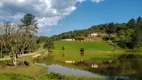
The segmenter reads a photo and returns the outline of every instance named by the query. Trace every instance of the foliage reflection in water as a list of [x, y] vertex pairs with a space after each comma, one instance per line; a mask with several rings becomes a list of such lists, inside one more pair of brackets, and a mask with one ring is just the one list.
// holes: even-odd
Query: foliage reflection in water
[[[84, 76], [93, 77], [110, 78], [112, 80], [118, 80], [119, 78], [123, 80], [141, 80], [142, 78], [141, 76], [142, 72], [142, 63], [141, 65], [142, 60], [141, 56], [136, 55], [132, 54], [125, 54], [123, 55], [122, 55], [116, 59], [111, 62], [107, 61], [103, 61], [102, 60], [101, 65], [105, 65], [104, 67], [100, 67], [96, 69], [85, 66], [87, 65], [77, 65], [71, 64], [78, 67], [77, 68], [77, 69], [73, 67], [74, 68], [68, 68], [71, 66], [66, 65], [64, 65], [69, 67], [60, 66], [62, 65], [66, 64], [65, 63], [58, 61], [54, 61], [54, 57], [53, 55], [49, 55], [45, 57], [40, 58], [42, 57], [35, 59], [36, 63], [44, 63], [39, 65], [46, 66], [48, 67], [48, 71], [51, 72], [55, 72], [60, 73], [64, 75], [69, 75]], [[88, 67], [86, 68], [83, 70], [79, 70], [78, 66], [79, 67], [84, 67], [84, 66]], [[102, 76], [102, 75], [106, 75], [107, 76]]]

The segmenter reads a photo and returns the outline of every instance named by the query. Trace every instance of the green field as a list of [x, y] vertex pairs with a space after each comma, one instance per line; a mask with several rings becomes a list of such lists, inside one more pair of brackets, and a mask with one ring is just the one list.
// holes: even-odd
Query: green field
[[[117, 56], [118, 56], [122, 54], [123, 53], [123, 49], [122, 49], [118, 47], [117, 48], [115, 52], [113, 50], [112, 52], [112, 46], [107, 43], [108, 42], [102, 41], [74, 41], [70, 42], [66, 41], [57, 41], [59, 42], [55, 42], [54, 45], [55, 48], [51, 51], [53, 51], [53, 54], [55, 58], [55, 60], [64, 60], [62, 61], [67, 60], [105, 60], [112, 59], [114, 56], [114, 52], [116, 55]], [[85, 55], [84, 56], [80, 56], [80, 48], [84, 48], [85, 52], [84, 51]], [[62, 47], [63, 45], [65, 49], [63, 52]], [[62, 55], [64, 52], [65, 56], [63, 58]]]
[[86, 50], [90, 50], [88, 51], [93, 50], [97, 50], [106, 51], [110, 51], [111, 49], [111, 47], [107, 42], [103, 41], [83, 41], [85, 42], [79, 41], [69, 41], [71, 42], [67, 41], [59, 41], [61, 42], [56, 42], [54, 43], [55, 49], [53, 50], [61, 50], [62, 48], [62, 46], [64, 46], [66, 51], [79, 51], [80, 48], [84, 48]]

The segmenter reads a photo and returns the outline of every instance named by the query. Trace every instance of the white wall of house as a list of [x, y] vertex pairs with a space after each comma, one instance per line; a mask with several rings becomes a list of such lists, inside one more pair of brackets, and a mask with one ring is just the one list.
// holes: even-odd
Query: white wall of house
[[75, 41], [75, 39], [62, 39], [65, 41]]
[[95, 37], [99, 34], [95, 33], [91, 33], [90, 36], [95, 36]]

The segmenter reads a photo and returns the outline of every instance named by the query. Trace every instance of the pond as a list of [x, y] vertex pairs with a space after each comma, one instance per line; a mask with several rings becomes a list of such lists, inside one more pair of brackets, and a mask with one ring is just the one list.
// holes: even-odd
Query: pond
[[105, 76], [101, 75], [90, 72], [85, 70], [81, 70], [72, 68], [67, 68], [69, 67], [62, 66], [58, 64], [54, 64], [48, 65], [41, 63], [35, 63], [38, 65], [44, 66], [48, 67], [48, 71], [49, 73], [52, 72], [59, 73], [63, 75], [71, 75], [81, 77], [82, 76], [93, 77], [104, 78], [108, 78]]
[[[89, 61], [85, 61], [81, 63], [77, 63], [77, 62], [72, 64], [68, 64], [62, 61], [56, 61], [54, 60], [54, 56], [52, 55], [47, 55], [49, 56], [42, 57], [35, 59], [36, 64], [43, 66], [46, 66], [48, 70], [48, 72], [52, 72], [59, 73], [63, 75], [72, 75], [80, 77], [83, 76], [92, 77], [107, 78], [105, 79], [111, 78], [111, 80], [120, 80], [118, 79], [125, 80], [142, 80], [142, 76], [141, 78], [142, 72], [142, 66], [141, 61], [142, 63], [142, 59], [141, 57], [137, 57], [133, 55], [123, 55], [116, 59], [111, 61], [112, 62], [106, 61], [99, 62]], [[96, 62], [99, 66], [98, 68], [94, 68], [90, 67], [90, 64], [96, 64]]]

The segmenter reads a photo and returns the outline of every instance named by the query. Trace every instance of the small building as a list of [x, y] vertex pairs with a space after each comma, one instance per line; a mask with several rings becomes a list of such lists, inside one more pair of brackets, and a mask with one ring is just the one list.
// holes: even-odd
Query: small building
[[63, 41], [75, 41], [75, 39], [63, 39]]
[[95, 37], [99, 34], [95, 33], [91, 33], [90, 36], [93, 36]]

